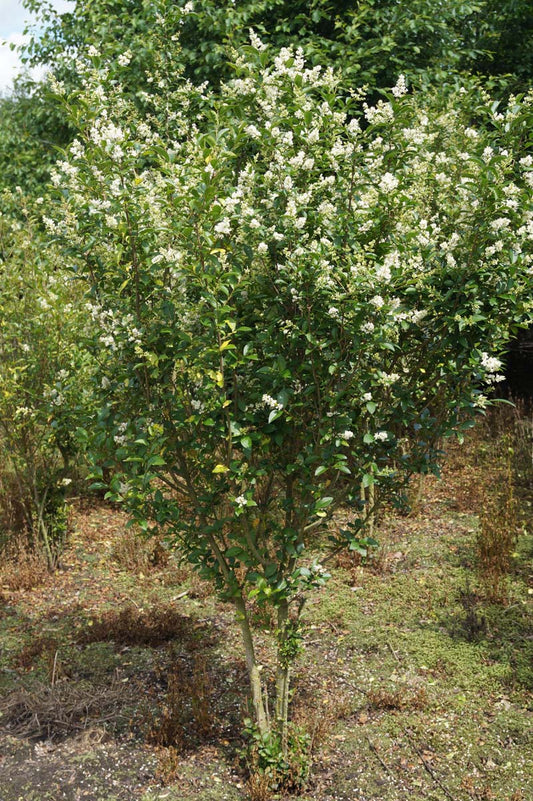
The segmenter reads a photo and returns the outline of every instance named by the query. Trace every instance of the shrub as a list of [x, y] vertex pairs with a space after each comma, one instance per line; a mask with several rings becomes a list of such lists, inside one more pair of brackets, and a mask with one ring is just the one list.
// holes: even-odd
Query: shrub
[[[235, 609], [245, 648], [252, 696], [254, 740], [289, 764], [289, 679], [300, 642], [299, 618], [309, 591], [327, 584], [324, 564], [308, 556], [313, 531], [325, 527], [340, 504], [352, 506], [353, 522], [330, 533], [333, 549], [365, 550], [365, 530], [379, 502], [400, 502], [412, 474], [437, 470], [441, 439], [471, 424], [477, 409], [487, 404], [482, 384], [499, 379], [499, 354], [512, 329], [528, 316], [531, 275], [531, 157], [522, 147], [532, 116], [533, 94], [501, 111], [489, 99], [460, 92], [448, 108], [424, 108], [424, 97], [409, 96], [403, 77], [376, 105], [367, 105], [361, 92], [343, 100], [335, 72], [306, 66], [301, 51], [288, 49], [272, 55], [252, 31], [251, 45], [236, 56], [234, 77], [216, 97], [176, 76], [179, 53], [162, 52], [157, 93], [145, 96], [147, 115], [141, 121], [116, 84], [116, 63], [110, 73], [94, 48], [83, 71], [87, 89], [64, 107], [79, 134], [53, 178], [59, 191], [57, 212], [46, 224], [87, 284], [102, 391], [97, 444], [118, 467], [108, 497], [125, 504], [141, 529], [166, 530], [168, 538]], [[250, 601], [271, 609], [275, 616], [276, 696], [271, 721], [250, 622]], [[484, 126], [472, 129], [470, 102]]]
[[63, 547], [67, 531], [66, 488], [70, 482], [78, 447], [75, 436], [76, 427], [82, 423], [89, 399], [86, 383], [89, 361], [81, 348], [82, 324], [76, 305], [76, 292], [73, 282], [60, 273], [60, 256], [52, 247], [45, 247], [42, 234], [24, 205], [24, 198], [19, 194], [20, 212], [26, 211], [24, 227], [8, 214], [0, 216], [0, 452], [2, 463], [0, 482], [0, 516], [3, 520], [3, 538], [25, 535], [31, 549], [43, 551], [50, 568], [55, 565]]

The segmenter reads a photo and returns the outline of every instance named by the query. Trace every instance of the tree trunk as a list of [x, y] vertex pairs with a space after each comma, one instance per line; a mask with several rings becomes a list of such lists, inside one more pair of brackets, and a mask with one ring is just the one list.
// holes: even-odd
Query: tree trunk
[[275, 708], [276, 726], [281, 738], [282, 753], [286, 759], [288, 754], [288, 714], [289, 698], [290, 676], [290, 659], [288, 655], [285, 651], [285, 647], [287, 643], [287, 627], [289, 622], [288, 609], [288, 601], [282, 601], [278, 609], [278, 629], [277, 633], [278, 647], [278, 660], [276, 678], [276, 695]]
[[244, 645], [252, 699], [252, 703], [256, 725], [261, 736], [267, 736], [270, 732], [270, 723], [265, 706], [260, 671], [256, 660], [253, 640], [245, 603], [242, 597], [237, 597], [234, 601], [236, 609], [237, 617], [241, 630]]

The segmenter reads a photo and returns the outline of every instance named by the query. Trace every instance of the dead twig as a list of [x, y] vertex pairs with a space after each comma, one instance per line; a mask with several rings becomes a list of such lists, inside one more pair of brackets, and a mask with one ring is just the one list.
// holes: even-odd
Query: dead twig
[[388, 640], [386, 644], [391, 653], [396, 661], [400, 663], [401, 661], [397, 654], [394, 650]]
[[429, 764], [416, 744], [413, 740], [408, 730], [404, 729], [404, 733], [409, 743], [416, 754], [417, 754], [425, 769], [450, 801], [456, 801], [455, 797], [451, 793], [439, 778]]
[[376, 747], [367, 735], [366, 739], [372, 752], [376, 757], [384, 769], [390, 776], [394, 778], [394, 774], [389, 768], [380, 755]]

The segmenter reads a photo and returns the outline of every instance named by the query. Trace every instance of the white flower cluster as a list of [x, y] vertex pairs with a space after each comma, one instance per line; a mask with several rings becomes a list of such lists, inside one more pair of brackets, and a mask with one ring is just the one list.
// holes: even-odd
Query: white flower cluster
[[485, 371], [486, 371], [485, 380], [489, 384], [503, 381], [505, 377], [499, 373], [502, 367], [502, 363], [500, 359], [494, 356], [490, 356], [485, 351], [481, 355], [481, 364]]
[[262, 397], [262, 401], [264, 405], [265, 405], [273, 410], [279, 411], [279, 410], [283, 409], [283, 405], [277, 401], [271, 396], [265, 393]]
[[407, 86], [405, 76], [402, 74], [400, 74], [397, 81], [396, 85], [391, 90], [394, 97], [398, 99], [407, 93]]

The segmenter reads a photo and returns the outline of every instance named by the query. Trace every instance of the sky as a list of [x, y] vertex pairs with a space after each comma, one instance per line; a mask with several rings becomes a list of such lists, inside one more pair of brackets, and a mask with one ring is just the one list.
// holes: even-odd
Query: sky
[[[21, 67], [19, 57], [16, 51], [11, 51], [9, 46], [11, 43], [18, 45], [25, 43], [23, 32], [26, 22], [33, 22], [34, 20], [27, 10], [22, 6], [21, 0], [0, 0], [0, 94], [8, 91], [14, 77]], [[65, 11], [73, 5], [67, 0], [52, 0], [52, 6], [60, 12]], [[34, 76], [40, 77], [39, 73]]]

